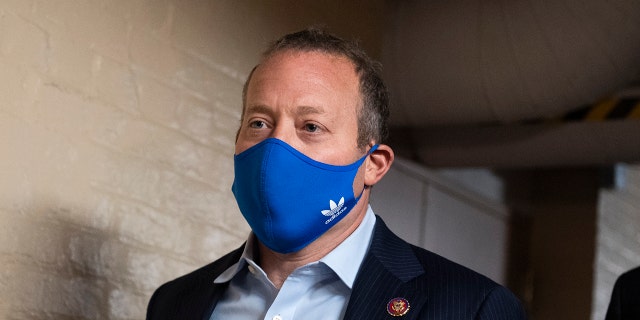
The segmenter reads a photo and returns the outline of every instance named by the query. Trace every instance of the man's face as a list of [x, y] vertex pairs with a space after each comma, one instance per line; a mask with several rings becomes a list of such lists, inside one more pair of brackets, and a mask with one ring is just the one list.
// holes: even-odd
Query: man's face
[[238, 154], [265, 139], [272, 137], [284, 141], [299, 151], [317, 161], [335, 165], [348, 165], [363, 155], [357, 146], [357, 109], [361, 104], [358, 77], [351, 62], [345, 58], [318, 52], [303, 52], [285, 51], [269, 58], [257, 67], [252, 76], [247, 88], [245, 110], [234, 152]]

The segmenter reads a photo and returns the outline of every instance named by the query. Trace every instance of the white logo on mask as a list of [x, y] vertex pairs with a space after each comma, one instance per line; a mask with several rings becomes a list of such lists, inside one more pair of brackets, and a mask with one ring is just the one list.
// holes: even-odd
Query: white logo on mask
[[328, 224], [341, 214], [347, 209], [344, 205], [344, 197], [342, 197], [338, 203], [337, 205], [333, 200], [330, 200], [330, 209], [328, 210], [322, 210], [321, 213], [325, 216], [331, 217], [329, 219], [325, 221], [325, 224]]

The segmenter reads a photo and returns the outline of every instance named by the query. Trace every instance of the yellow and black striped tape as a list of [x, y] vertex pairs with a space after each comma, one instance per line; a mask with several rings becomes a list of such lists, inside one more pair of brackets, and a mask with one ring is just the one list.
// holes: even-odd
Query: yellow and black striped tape
[[594, 105], [592, 105], [578, 109], [567, 114], [562, 117], [562, 121], [599, 121], [612, 120], [635, 119], [640, 119], [640, 98], [634, 98], [612, 98], [606, 99]]

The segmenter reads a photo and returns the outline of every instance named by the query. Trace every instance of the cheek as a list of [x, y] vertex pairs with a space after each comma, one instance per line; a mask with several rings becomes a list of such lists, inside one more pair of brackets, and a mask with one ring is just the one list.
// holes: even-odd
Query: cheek
[[234, 153], [237, 155], [243, 152], [262, 141], [265, 137], [263, 135], [259, 135], [245, 127], [239, 129], [237, 140], [236, 138]]
[[237, 155], [248, 149], [252, 146], [256, 144], [254, 143], [249, 143], [241, 139], [240, 138], [237, 142], [236, 140], [235, 148], [234, 153], [235, 151], [235, 155]]

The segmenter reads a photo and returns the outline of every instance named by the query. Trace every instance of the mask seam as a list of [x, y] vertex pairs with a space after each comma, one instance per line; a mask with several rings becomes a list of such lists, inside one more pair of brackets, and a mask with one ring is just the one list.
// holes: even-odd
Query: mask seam
[[267, 230], [269, 230], [269, 234], [266, 235], [271, 243], [274, 239], [274, 234], [272, 216], [268, 201], [266, 195], [266, 187], [267, 183], [266, 179], [269, 178], [266, 176], [267, 168], [267, 164], [269, 161], [272, 152], [272, 148], [267, 148], [265, 156], [262, 161], [260, 175], [260, 182], [261, 184], [260, 189], [265, 191], [260, 193], [260, 200], [264, 208], [266, 208], [265, 212], [267, 220], [265, 222], [267, 225]]

